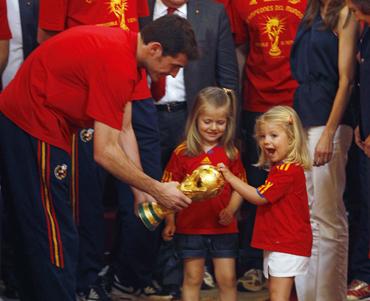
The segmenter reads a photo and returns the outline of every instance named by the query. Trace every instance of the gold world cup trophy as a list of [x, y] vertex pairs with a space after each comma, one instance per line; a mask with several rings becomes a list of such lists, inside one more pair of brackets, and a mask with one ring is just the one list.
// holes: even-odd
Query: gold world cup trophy
[[[217, 195], [222, 191], [224, 184], [224, 179], [222, 174], [215, 166], [209, 165], [201, 165], [193, 171], [191, 175], [187, 175], [178, 187], [183, 193], [194, 201], [209, 199]], [[139, 204], [138, 213], [140, 218], [144, 224], [149, 230], [153, 230], [158, 226], [165, 216], [173, 212], [173, 211], [156, 202], [146, 202]]]

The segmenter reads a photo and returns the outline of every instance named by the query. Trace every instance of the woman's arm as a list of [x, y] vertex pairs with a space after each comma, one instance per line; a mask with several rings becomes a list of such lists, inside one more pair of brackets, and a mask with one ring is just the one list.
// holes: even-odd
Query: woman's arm
[[333, 153], [333, 138], [348, 104], [353, 85], [356, 65], [356, 45], [359, 35], [359, 26], [352, 13], [348, 18], [349, 8], [345, 6], [340, 13], [337, 29], [339, 43], [338, 66], [339, 80], [337, 92], [333, 104], [332, 109], [323, 132], [315, 148], [314, 161], [314, 166], [320, 166], [325, 164], [330, 161]]

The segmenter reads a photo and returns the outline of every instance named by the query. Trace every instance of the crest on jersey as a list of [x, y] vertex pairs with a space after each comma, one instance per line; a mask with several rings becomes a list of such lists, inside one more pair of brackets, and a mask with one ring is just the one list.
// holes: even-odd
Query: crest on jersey
[[89, 129], [85, 129], [81, 130], [80, 135], [80, 139], [84, 142], [86, 143], [92, 140], [94, 131], [94, 129], [90, 128]]
[[66, 164], [61, 164], [63, 165], [57, 165], [54, 170], [54, 174], [55, 176], [58, 180], [62, 180], [66, 178], [67, 174], [67, 172], [68, 168]]

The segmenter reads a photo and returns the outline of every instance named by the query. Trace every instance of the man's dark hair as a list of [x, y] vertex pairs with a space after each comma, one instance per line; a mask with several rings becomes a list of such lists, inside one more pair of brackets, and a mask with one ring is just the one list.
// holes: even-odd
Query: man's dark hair
[[141, 36], [145, 45], [151, 42], [158, 42], [162, 45], [163, 51], [163, 56], [175, 56], [181, 53], [186, 55], [189, 60], [194, 60], [198, 58], [198, 50], [195, 36], [190, 23], [185, 19], [177, 15], [166, 15], [159, 18], [147, 25], [141, 30]]

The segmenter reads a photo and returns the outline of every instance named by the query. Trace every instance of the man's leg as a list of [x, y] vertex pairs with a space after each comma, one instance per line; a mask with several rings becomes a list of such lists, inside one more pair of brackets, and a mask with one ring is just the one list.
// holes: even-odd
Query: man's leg
[[370, 191], [369, 187], [370, 179], [370, 160], [358, 147], [354, 145], [351, 150], [349, 158], [349, 174], [347, 187], [349, 188], [348, 195], [349, 227], [350, 231], [349, 254], [349, 280], [351, 281], [347, 292], [347, 298], [349, 299], [370, 297], [370, 260], [368, 256], [369, 244], [368, 240], [370, 233], [369, 223], [370, 217], [369, 213], [370, 197]]
[[[180, 299], [180, 288], [182, 284], [183, 276], [183, 265], [182, 261], [177, 255], [174, 241], [165, 242], [161, 240], [160, 249], [157, 260], [155, 275], [156, 279], [162, 286], [164, 292], [175, 297], [175, 299]], [[184, 139], [184, 132], [187, 116], [187, 110], [185, 106], [183, 109], [176, 111], [164, 111], [158, 110], [158, 119], [160, 136], [160, 140], [162, 164], [162, 168], [165, 168], [174, 150]]]
[[[73, 158], [75, 163], [74, 174], [75, 192], [74, 199], [74, 215], [79, 235], [79, 256], [77, 270], [77, 292], [88, 297], [91, 288], [98, 286], [98, 274], [104, 266], [103, 255], [104, 257], [104, 212], [103, 199], [106, 176], [106, 171], [95, 162], [93, 156], [93, 128], [81, 129], [75, 136]], [[99, 293], [104, 295], [104, 292]]]
[[12, 217], [17, 225], [17, 231], [14, 236], [16, 241], [16, 258], [20, 283], [21, 300], [38, 301], [75, 301], [75, 272], [76, 268], [78, 239], [71, 212], [70, 191], [70, 156], [60, 149], [51, 146], [30, 136], [4, 116], [0, 114], [0, 161], [3, 174], [3, 188], [11, 203]]
[[[120, 226], [118, 238], [118, 247], [114, 264], [114, 268], [116, 275], [123, 286], [131, 287], [135, 290], [140, 289], [143, 291], [146, 287], [151, 286], [152, 280], [152, 276], [159, 244], [159, 237], [160, 233], [158, 229], [152, 232], [147, 229], [139, 218], [134, 214], [134, 199], [130, 187], [124, 183], [116, 180], [116, 184], [118, 203], [119, 207], [118, 218]], [[157, 115], [152, 99], [133, 101], [132, 122], [139, 148], [142, 166], [145, 172], [150, 176], [160, 181], [161, 176], [160, 151]]]

